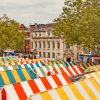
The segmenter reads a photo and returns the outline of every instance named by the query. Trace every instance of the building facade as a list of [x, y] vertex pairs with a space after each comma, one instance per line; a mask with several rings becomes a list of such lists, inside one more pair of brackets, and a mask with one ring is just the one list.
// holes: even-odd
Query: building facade
[[33, 24], [35, 25], [30, 25], [30, 35], [31, 43], [31, 47], [30, 51], [34, 53], [35, 52], [36, 52], [35, 55], [41, 58], [45, 58], [56, 59], [54, 58], [59, 59], [67, 60], [66, 59], [67, 57], [71, 57], [72, 59], [76, 59], [76, 56], [78, 55], [74, 55], [78, 52], [76, 52], [76, 48], [75, 47], [71, 47], [67, 46], [61, 38], [53, 35], [52, 32], [52, 24]]
[[27, 53], [28, 55], [30, 52], [30, 33], [29, 28], [28, 28], [23, 24], [21, 24], [20, 27], [20, 31], [24, 31], [25, 33], [25, 47], [23, 48], [23, 52]]

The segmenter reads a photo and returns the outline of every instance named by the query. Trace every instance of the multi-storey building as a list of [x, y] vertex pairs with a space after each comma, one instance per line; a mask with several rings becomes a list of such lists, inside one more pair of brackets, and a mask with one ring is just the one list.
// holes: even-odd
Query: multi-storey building
[[23, 52], [24, 50], [24, 52], [29, 54], [30, 52], [30, 33], [28, 28], [23, 24], [21, 24], [20, 27], [20, 31], [24, 31], [25, 33], [25, 46]]
[[63, 40], [64, 39], [62, 39], [59, 37], [53, 35], [52, 32], [52, 24], [37, 24], [37, 23], [33, 25], [30, 25], [30, 30], [31, 46], [31, 52], [37, 52], [37, 55], [34, 56], [38, 56], [42, 58], [52, 58], [50, 59], [54, 58], [61, 59], [66, 59], [69, 55], [72, 59], [76, 59], [77, 55], [76, 49], [74, 45], [74, 47], [70, 47], [65, 44]]

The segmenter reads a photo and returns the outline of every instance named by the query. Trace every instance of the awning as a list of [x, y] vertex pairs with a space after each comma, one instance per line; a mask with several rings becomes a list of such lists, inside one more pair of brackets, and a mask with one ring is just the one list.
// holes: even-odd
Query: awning
[[[39, 93], [53, 89], [66, 85], [71, 84], [72, 82], [69, 78], [66, 73], [62, 73], [64, 74], [60, 74], [49, 76], [36, 79], [23, 82], [19, 83], [17, 83], [9, 85], [5, 85], [4, 88], [6, 92], [8, 97], [7, 96], [8, 100], [20, 100], [18, 99], [23, 100], [27, 100], [25, 99], [29, 98], [29, 96], [34, 94], [34, 95], [38, 93]], [[48, 100], [47, 98], [46, 100]]]
[[100, 85], [98, 85], [98, 83], [92, 78], [88, 79], [86, 79], [84, 80], [78, 81], [67, 86], [60, 87], [55, 89], [44, 92], [34, 95], [34, 94], [30, 96], [31, 100], [95, 100], [100, 99]]
[[22, 68], [22, 69], [11, 70], [5, 71], [0, 71], [0, 86], [1, 86], [14, 83], [19, 82], [20, 82], [32, 79], [36, 78], [36, 76], [31, 70], [26, 68]]

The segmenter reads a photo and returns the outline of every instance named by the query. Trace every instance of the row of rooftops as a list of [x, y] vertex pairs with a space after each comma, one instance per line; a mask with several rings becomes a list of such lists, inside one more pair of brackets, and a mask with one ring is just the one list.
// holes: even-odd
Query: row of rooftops
[[33, 32], [44, 31], [42, 32], [47, 31], [51, 31], [52, 29], [53, 24], [52, 23], [46, 24], [39, 24], [35, 23], [35, 24], [29, 26], [29, 28], [27, 27], [23, 24], [21, 24], [19, 28], [21, 29], [19, 30], [24, 30]]

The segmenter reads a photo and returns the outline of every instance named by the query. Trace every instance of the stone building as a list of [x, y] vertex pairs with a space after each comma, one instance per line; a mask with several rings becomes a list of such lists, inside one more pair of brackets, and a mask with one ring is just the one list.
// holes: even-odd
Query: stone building
[[39, 24], [35, 23], [34, 25], [30, 25], [30, 35], [31, 47], [30, 51], [34, 53], [35, 51], [35, 56], [42, 58], [47, 58], [54, 59], [52, 58], [56, 59], [54, 58], [59, 59], [66, 59], [69, 55], [72, 59], [76, 59], [77, 57], [77, 47], [76, 49], [74, 45], [74, 47], [70, 47], [64, 43], [63, 39], [61, 39], [61, 37], [54, 36], [52, 33], [52, 24]]

